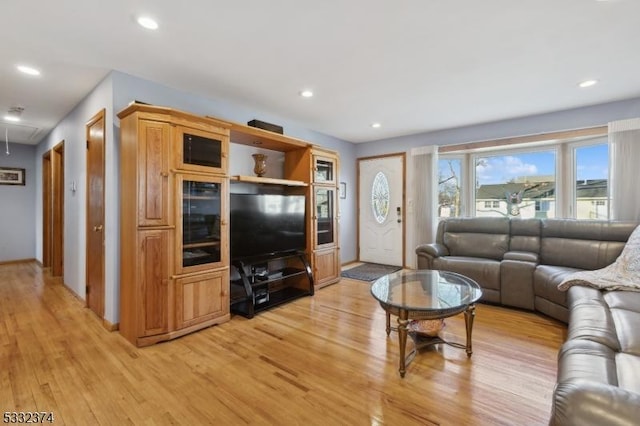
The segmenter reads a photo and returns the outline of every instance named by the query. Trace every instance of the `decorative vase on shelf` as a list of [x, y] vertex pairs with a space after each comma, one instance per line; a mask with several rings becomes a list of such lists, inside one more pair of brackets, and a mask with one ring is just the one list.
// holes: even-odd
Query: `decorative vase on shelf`
[[263, 154], [253, 154], [252, 156], [254, 159], [255, 163], [254, 168], [254, 172], [258, 177], [262, 177], [266, 172], [266, 163], [267, 155]]

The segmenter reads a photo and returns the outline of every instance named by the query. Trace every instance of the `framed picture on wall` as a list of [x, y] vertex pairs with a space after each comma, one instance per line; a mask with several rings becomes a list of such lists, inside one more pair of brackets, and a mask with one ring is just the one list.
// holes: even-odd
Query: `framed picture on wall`
[[0, 167], [0, 185], [25, 185], [25, 168], [16, 168]]

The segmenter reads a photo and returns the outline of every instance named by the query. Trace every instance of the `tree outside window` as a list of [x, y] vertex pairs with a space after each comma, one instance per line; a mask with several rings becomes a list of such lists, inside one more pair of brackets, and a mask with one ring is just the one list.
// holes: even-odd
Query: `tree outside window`
[[499, 216], [529, 218], [555, 217], [555, 202], [556, 180], [555, 176], [556, 158], [555, 150], [492, 156], [476, 157], [476, 193], [475, 216]]
[[440, 159], [438, 162], [438, 217], [456, 217], [461, 215], [461, 171], [462, 161], [459, 159]]

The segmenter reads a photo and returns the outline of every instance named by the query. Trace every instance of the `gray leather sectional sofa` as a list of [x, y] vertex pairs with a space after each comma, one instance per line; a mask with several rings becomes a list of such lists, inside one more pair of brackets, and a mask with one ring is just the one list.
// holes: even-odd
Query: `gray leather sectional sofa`
[[632, 222], [585, 221], [566, 219], [512, 219], [504, 217], [486, 217], [482, 218], [452, 218], [443, 220], [439, 223], [435, 243], [421, 245], [416, 248], [418, 259], [418, 268], [454, 271], [470, 277], [483, 288], [483, 301], [508, 306], [538, 311], [567, 324], [569, 317], [567, 292], [559, 291], [556, 286], [568, 275], [579, 270], [593, 270], [603, 268], [616, 260], [637, 224]]
[[621, 252], [630, 235], [638, 224], [634, 222], [582, 221], [564, 219], [453, 218], [442, 221], [439, 225], [435, 243], [417, 246], [418, 268], [448, 270], [472, 277], [483, 289], [483, 301], [538, 311], [569, 324], [567, 340], [559, 351], [557, 383], [554, 392], [550, 425], [640, 425], [640, 292], [624, 291], [604, 291], [582, 286], [572, 286], [567, 292], [559, 291], [556, 286], [573, 271], [599, 269], [614, 262]]

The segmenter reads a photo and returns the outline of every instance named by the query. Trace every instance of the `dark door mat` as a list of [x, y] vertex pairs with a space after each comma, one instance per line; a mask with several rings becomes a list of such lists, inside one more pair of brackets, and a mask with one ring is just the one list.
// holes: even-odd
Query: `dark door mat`
[[341, 276], [347, 278], [365, 281], [373, 281], [381, 277], [402, 269], [401, 267], [388, 265], [370, 263], [366, 263], [361, 265], [342, 271]]

